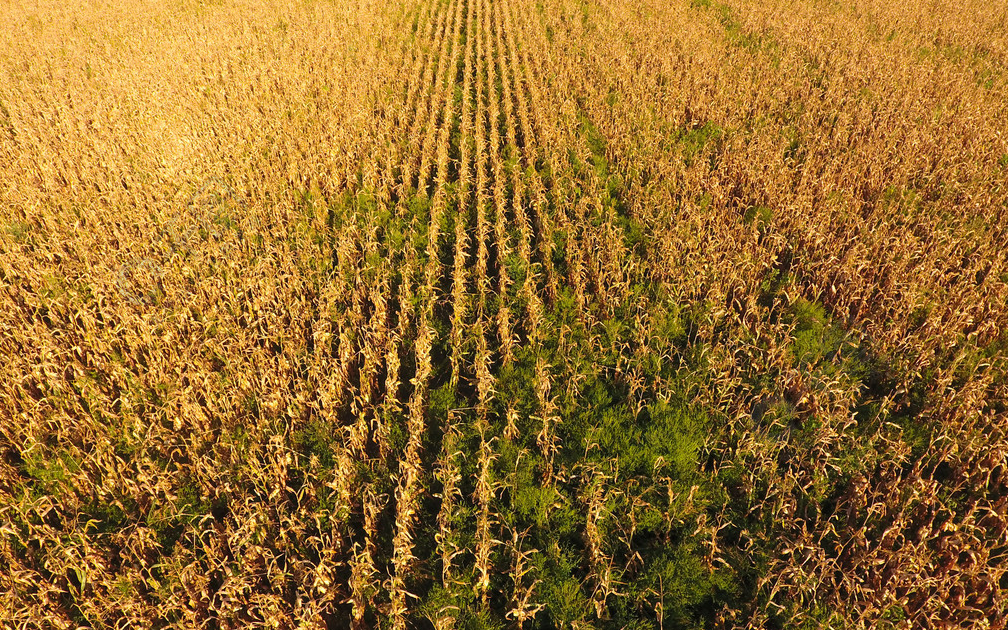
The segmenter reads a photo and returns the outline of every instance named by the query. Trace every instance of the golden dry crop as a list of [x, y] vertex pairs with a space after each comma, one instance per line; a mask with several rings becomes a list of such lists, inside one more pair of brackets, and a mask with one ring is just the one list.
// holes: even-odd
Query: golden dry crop
[[269, 0], [61, 2], [0, 4], [0, 626], [16, 628], [297, 628], [1006, 628], [1008, 613], [1008, 7], [1005, 1], [855, 2], [718, 0]]

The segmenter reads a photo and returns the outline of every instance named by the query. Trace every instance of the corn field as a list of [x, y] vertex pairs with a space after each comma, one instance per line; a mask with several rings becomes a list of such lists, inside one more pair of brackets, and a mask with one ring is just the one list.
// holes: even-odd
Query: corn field
[[14, 628], [637, 628], [1005, 628], [1008, 623], [1008, 4], [1005, 0], [910, 2], [793, 0], [173, 0], [39, 1], [0, 3], [0, 581], [0, 626]]

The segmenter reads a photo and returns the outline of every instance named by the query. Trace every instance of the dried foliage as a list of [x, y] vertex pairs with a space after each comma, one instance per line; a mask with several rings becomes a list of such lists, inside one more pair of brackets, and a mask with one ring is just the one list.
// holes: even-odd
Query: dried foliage
[[0, 594], [0, 624], [20, 628], [133, 627], [576, 628], [1005, 628], [1008, 610], [1008, 9], [1003, 2], [911, 3], [711, 0], [357, 0], [65, 3], [46, 1], [0, 7]]

